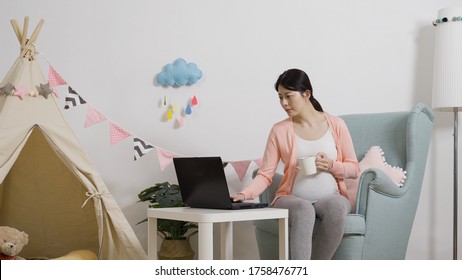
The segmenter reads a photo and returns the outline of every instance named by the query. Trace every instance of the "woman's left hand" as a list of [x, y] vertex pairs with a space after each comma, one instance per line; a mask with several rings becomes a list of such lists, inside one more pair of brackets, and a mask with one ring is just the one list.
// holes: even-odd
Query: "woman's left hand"
[[327, 171], [331, 168], [333, 164], [333, 160], [330, 159], [326, 154], [321, 152], [316, 155], [316, 164], [317, 170], [322, 171]]

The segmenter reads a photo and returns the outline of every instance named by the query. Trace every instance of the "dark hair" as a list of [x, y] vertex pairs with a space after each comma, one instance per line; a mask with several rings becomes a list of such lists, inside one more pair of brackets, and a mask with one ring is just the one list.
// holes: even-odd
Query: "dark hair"
[[278, 91], [278, 86], [282, 86], [287, 89], [293, 91], [297, 91], [302, 94], [309, 89], [310, 93], [310, 97], [309, 99], [313, 106], [317, 111], [323, 112], [322, 107], [318, 101], [314, 98], [312, 86], [310, 80], [308, 76], [304, 71], [297, 69], [289, 69], [280, 75], [275, 84], [276, 91]]

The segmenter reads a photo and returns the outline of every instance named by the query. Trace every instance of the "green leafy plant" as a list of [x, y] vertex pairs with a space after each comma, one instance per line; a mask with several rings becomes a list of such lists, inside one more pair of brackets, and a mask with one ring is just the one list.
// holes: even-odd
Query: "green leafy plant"
[[[142, 191], [138, 194], [139, 202], [149, 201], [151, 203], [148, 208], [182, 207], [186, 205], [182, 201], [179, 185], [175, 184], [171, 184], [167, 181], [162, 183], [158, 183]], [[162, 219], [158, 219], [157, 226], [158, 232], [164, 239], [173, 240], [180, 240], [188, 238], [185, 235], [189, 229], [197, 228], [196, 224], [190, 222]], [[147, 218], [137, 223], [139, 224], [147, 221]]]

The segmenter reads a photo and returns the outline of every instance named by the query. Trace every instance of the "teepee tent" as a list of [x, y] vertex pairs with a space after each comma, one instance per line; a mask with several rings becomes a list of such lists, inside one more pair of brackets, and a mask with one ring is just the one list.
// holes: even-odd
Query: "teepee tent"
[[20, 55], [15, 62], [0, 85], [0, 224], [17, 228], [29, 234], [29, 243], [21, 252], [21, 256], [55, 258], [75, 250], [91, 250], [101, 259], [146, 259], [146, 255], [127, 220], [106, 186], [84, 152], [62, 113], [57, 99], [48, 81], [44, 77], [35, 58], [34, 46], [43, 23], [42, 19], [28, 40], [27, 38], [28, 18], [26, 17], [22, 31], [13, 19], [12, 24], [21, 46]]

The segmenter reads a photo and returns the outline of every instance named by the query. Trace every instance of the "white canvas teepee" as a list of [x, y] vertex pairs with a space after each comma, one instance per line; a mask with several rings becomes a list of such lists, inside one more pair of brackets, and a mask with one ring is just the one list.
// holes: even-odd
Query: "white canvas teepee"
[[26, 17], [22, 31], [14, 19], [11, 23], [21, 45], [20, 55], [0, 85], [0, 225], [5, 225], [23, 230], [29, 234], [29, 244], [21, 251], [21, 256], [55, 258], [74, 250], [84, 249], [93, 251], [101, 259], [146, 259], [146, 254], [125, 217], [113, 197], [86, 155], [65, 119], [49, 84], [42, 74], [35, 58], [34, 46], [43, 23], [42, 19], [27, 41], [28, 18]]

